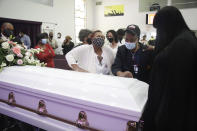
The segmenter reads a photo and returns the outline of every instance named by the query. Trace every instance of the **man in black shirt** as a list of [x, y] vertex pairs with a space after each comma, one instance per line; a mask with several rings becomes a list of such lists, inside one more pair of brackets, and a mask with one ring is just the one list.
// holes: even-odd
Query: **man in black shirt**
[[154, 46], [155, 46], [155, 43], [156, 41], [152, 35], [151, 38], [148, 42], [149, 45]]
[[152, 50], [146, 50], [146, 48], [142, 45], [144, 44], [139, 43], [140, 31], [139, 27], [136, 25], [129, 25], [126, 30], [126, 34], [125, 45], [120, 46], [117, 53], [114, 64], [112, 66], [112, 73], [117, 76], [133, 78], [136, 78], [140, 80], [148, 83], [149, 81], [149, 73], [151, 68], [152, 58]]

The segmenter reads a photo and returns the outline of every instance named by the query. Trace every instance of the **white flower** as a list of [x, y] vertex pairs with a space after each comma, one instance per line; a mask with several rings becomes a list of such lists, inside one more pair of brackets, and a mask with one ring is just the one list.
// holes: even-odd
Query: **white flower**
[[31, 52], [33, 54], [40, 54], [38, 53], [42, 50], [39, 48], [35, 49], [30, 49], [29, 52]]
[[31, 60], [29, 59], [26, 61], [30, 64], [31, 64]]
[[23, 60], [22, 59], [18, 59], [17, 62], [18, 65], [22, 65], [23, 64]]
[[40, 63], [40, 60], [36, 60], [35, 62], [36, 64]]
[[41, 63], [36, 63], [36, 66], [41, 66]]
[[27, 60], [29, 59], [29, 56], [25, 56], [24, 59]]
[[31, 61], [34, 61], [34, 57], [32, 56], [29, 58], [33, 60]]
[[16, 55], [21, 58], [24, 56], [21, 54]]
[[30, 52], [26, 52], [25, 55], [27, 56], [31, 56], [31, 53]]
[[6, 63], [2, 63], [1, 66], [2, 67], [6, 67], [7, 66]]
[[39, 50], [35, 49], [31, 49], [34, 51], [32, 52], [37, 52]]
[[27, 61], [30, 65], [31, 63], [32, 65], [33, 61], [32, 59], [28, 59]]
[[22, 46], [18, 45], [15, 47], [22, 49], [24, 49]]
[[7, 61], [12, 62], [14, 59], [14, 55], [10, 54], [11, 55], [7, 55], [6, 58]]
[[9, 43], [7, 42], [3, 42], [2, 44], [2, 48], [5, 49], [9, 49], [10, 47]]

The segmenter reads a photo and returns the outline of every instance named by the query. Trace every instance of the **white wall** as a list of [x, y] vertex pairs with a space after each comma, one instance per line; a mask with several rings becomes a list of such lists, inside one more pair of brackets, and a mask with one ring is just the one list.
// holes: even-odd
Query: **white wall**
[[[151, 12], [139, 12], [139, 0], [95, 0], [95, 2], [98, 1], [102, 1], [102, 5], [96, 6], [95, 5], [94, 17], [95, 15], [94, 24], [94, 29], [99, 29], [105, 32], [110, 29], [114, 29], [116, 30], [120, 28], [125, 28], [130, 24], [136, 24], [140, 27], [141, 31], [141, 34], [148, 32], [155, 32], [155, 29], [151, 26], [153, 25], [146, 25], [146, 14]], [[195, 9], [187, 9], [181, 10], [186, 21], [189, 26], [192, 30], [197, 30], [197, 8], [193, 8]], [[124, 16], [106, 17], [104, 17], [104, 6], [117, 5], [121, 5], [119, 4], [123, 4], [125, 9], [124, 14]], [[150, 33], [146, 34], [150, 37]]]
[[[147, 25], [145, 24], [146, 20], [146, 13], [139, 13], [139, 0], [102, 0], [102, 5], [96, 6], [95, 7], [95, 20], [94, 27], [101, 30], [105, 32], [110, 29], [114, 29], [116, 30], [120, 28], [125, 28], [130, 24], [134, 24], [138, 25], [141, 29], [141, 33], [149, 31], [152, 32], [156, 31], [155, 30], [151, 25]], [[104, 6], [117, 5], [119, 5], [122, 4], [124, 5], [124, 16], [105, 17], [104, 14]]]
[[193, 8], [189, 9], [182, 9], [181, 12], [186, 22], [187, 23], [191, 30], [197, 30], [197, 8]]
[[44, 22], [48, 22], [57, 23], [56, 30], [56, 32], [61, 32], [63, 36], [68, 35], [72, 36], [73, 40], [75, 40], [75, 33], [74, 14], [74, 10], [75, 6], [74, 4], [74, 0], [54, 0], [53, 7], [42, 4], [37, 2], [33, 0], [0, 0], [0, 17], [11, 18], [16, 19], [27, 20]]
[[94, 20], [95, 6], [95, 0], [86, 0], [86, 10], [87, 10], [86, 14], [87, 16], [87, 20], [86, 25], [87, 29], [93, 30], [94, 28]]

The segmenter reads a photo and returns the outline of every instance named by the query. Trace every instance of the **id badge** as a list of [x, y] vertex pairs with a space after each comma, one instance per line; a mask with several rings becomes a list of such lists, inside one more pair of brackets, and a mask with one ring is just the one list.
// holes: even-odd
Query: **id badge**
[[137, 75], [138, 71], [138, 66], [137, 65], [133, 65], [134, 69], [134, 71]]

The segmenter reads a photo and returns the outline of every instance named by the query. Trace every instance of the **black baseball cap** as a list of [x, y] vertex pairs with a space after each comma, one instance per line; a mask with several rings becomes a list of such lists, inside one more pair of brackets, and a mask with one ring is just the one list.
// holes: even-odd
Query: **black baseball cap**
[[141, 32], [138, 26], [133, 24], [128, 26], [127, 27], [125, 32], [128, 33], [130, 33], [134, 35], [137, 35], [137, 37], [140, 37], [140, 32]]

